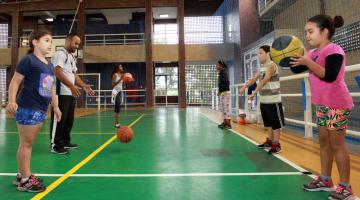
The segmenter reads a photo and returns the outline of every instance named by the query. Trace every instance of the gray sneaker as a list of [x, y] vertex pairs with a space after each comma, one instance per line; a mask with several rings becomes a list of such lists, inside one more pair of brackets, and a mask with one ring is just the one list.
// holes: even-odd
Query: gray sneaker
[[329, 196], [328, 197], [329, 200], [355, 200], [356, 198], [356, 197], [353, 193], [352, 189], [350, 185], [346, 187], [339, 184], [336, 188], [334, 192], [331, 192]]
[[45, 191], [46, 187], [33, 175], [31, 175], [28, 180], [23, 183], [20, 182], [19, 186], [17, 188], [18, 191], [29, 192], [36, 192], [36, 193]]

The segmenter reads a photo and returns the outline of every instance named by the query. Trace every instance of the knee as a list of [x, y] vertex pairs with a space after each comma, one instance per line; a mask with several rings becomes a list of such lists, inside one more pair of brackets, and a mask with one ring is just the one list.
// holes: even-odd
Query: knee
[[27, 149], [32, 148], [32, 142], [28, 141], [23, 141], [19, 143], [19, 148], [23, 148]]

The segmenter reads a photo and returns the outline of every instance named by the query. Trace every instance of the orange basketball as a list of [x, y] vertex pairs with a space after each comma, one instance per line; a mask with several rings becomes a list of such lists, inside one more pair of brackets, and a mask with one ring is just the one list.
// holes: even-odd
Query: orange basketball
[[133, 131], [130, 127], [126, 126], [123, 126], [117, 130], [117, 138], [120, 142], [125, 143], [127, 143], [131, 141], [133, 137]]
[[134, 80], [132, 75], [130, 73], [126, 73], [123, 75], [123, 79], [124, 83], [128, 83], [133, 81]]

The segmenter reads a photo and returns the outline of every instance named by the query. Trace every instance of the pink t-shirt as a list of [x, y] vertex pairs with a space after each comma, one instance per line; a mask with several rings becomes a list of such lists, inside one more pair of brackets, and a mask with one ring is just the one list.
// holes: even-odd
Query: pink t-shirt
[[346, 60], [345, 53], [341, 47], [333, 43], [329, 43], [328, 45], [319, 50], [313, 49], [309, 51], [309, 57], [318, 64], [323, 67], [325, 67], [325, 60], [327, 56], [334, 54], [339, 54], [343, 55], [344, 59], [340, 70], [335, 81], [330, 83], [322, 80], [312, 72], [310, 71], [309, 79], [312, 98], [312, 103], [316, 105], [320, 105], [327, 106], [331, 108], [342, 109], [350, 109], [354, 107], [353, 101], [344, 79], [345, 71], [345, 66]]

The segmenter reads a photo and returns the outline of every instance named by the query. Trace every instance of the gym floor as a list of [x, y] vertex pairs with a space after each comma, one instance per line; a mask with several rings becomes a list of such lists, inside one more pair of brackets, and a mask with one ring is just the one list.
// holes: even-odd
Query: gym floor
[[[33, 147], [32, 162], [32, 172], [43, 179], [48, 188], [45, 192], [37, 194], [22, 192], [18, 192], [12, 182], [17, 171], [16, 153], [18, 144], [18, 135], [14, 119], [6, 115], [4, 111], [1, 115], [0, 130], [0, 183], [1, 199], [120, 199], [147, 199], [152, 200], [173, 199], [204, 199], [209, 200], [230, 199], [305, 199], [309, 200], [327, 199], [327, 192], [305, 192], [302, 188], [302, 184], [310, 182], [312, 178], [304, 172], [310, 171], [317, 172], [311, 165], [302, 164], [300, 160], [308, 160], [307, 155], [292, 148], [286, 141], [297, 141], [288, 137], [297, 137], [290, 134], [283, 134], [284, 143], [283, 152], [276, 156], [268, 155], [266, 151], [255, 148], [256, 143], [265, 138], [266, 132], [252, 125], [245, 128], [235, 125], [233, 130], [222, 130], [217, 128], [218, 116], [210, 110], [198, 108], [191, 108], [180, 110], [176, 108], [157, 108], [153, 110], [143, 110], [121, 111], [121, 123], [132, 126], [134, 137], [130, 143], [123, 144], [116, 140], [113, 124], [113, 115], [112, 111], [81, 114], [76, 118], [72, 133], [72, 142], [79, 145], [79, 149], [71, 150], [69, 155], [58, 155], [50, 153], [49, 138], [49, 120], [47, 119]], [[359, 190], [359, 171], [360, 160], [358, 156], [352, 154], [352, 179], [355, 192]], [[292, 152], [294, 160], [290, 161], [285, 157]], [[314, 161], [306, 161], [310, 163], [318, 163], [318, 157], [314, 156]], [[308, 141], [310, 145], [316, 142]]]

